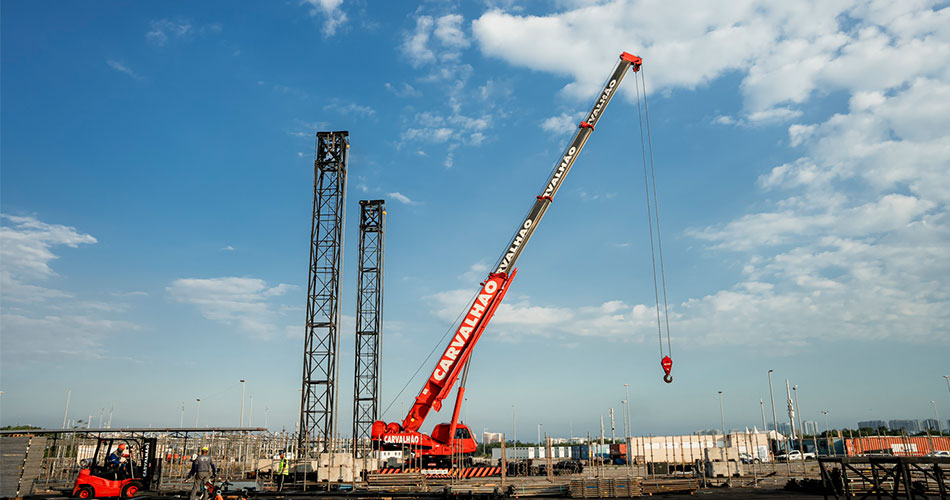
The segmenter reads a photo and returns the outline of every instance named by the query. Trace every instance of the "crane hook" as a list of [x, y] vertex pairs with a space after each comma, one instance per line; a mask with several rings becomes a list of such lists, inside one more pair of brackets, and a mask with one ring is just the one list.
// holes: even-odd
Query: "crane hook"
[[661, 365], [665, 373], [663, 378], [664, 382], [668, 383], [672, 383], [673, 379], [671, 374], [672, 364], [672, 359], [668, 356], [664, 356], [661, 361]]

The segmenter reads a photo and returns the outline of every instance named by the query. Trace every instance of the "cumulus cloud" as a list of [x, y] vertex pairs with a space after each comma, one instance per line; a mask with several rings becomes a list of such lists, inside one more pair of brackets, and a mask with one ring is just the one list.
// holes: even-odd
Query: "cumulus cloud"
[[[46, 223], [34, 217], [0, 214], [0, 295], [0, 306], [4, 310], [0, 317], [0, 329], [3, 333], [3, 363], [18, 366], [24, 363], [64, 356], [94, 359], [103, 356], [102, 342], [107, 336], [138, 329], [135, 325], [113, 318], [114, 314], [125, 309], [125, 305], [119, 302], [107, 303], [76, 298], [76, 293], [43, 286], [46, 282], [55, 281], [59, 275], [51, 266], [60, 257], [55, 252], [63, 247], [74, 248], [97, 243], [97, 239], [70, 226]], [[136, 296], [145, 292], [133, 292]]]
[[324, 17], [324, 23], [321, 31], [326, 38], [334, 35], [339, 27], [343, 25], [348, 19], [347, 15], [341, 8], [343, 0], [303, 0], [311, 7], [309, 13], [311, 17]]
[[222, 278], [184, 278], [175, 280], [165, 289], [169, 296], [175, 301], [195, 306], [205, 318], [240, 329], [244, 333], [260, 338], [269, 338], [278, 333], [282, 335], [286, 328], [285, 314], [280, 304], [273, 299], [284, 295], [290, 291], [296, 289], [295, 285], [282, 284], [270, 287], [262, 279], [239, 277], [226, 277]]
[[[730, 72], [740, 80], [741, 108], [720, 114], [710, 121], [718, 125], [773, 126], [788, 123], [788, 147], [793, 148], [795, 159], [767, 169], [753, 184], [764, 195], [746, 215], [686, 232], [706, 245], [706, 250], [733, 262], [741, 272], [733, 286], [678, 304], [679, 331], [700, 343], [760, 343], [764, 331], [770, 342], [780, 339], [787, 347], [837, 338], [868, 339], [900, 338], [918, 342], [946, 342], [950, 320], [950, 192], [950, 46], [950, 7], [920, 2], [817, 2], [778, 3], [755, 0], [727, 5], [688, 0], [676, 2], [617, 0], [575, 6], [543, 17], [495, 9], [474, 20], [471, 31], [482, 53], [517, 66], [566, 76], [565, 95], [589, 97], [599, 89], [604, 71], [616, 60], [618, 47], [642, 55], [652, 91], [702, 86]], [[846, 97], [847, 109], [831, 109], [814, 99], [837, 93]], [[543, 123], [552, 130], [567, 121], [554, 116]]]
[[[742, 88], [748, 113], [766, 112], [774, 108], [786, 107], [785, 118], [798, 113], [793, 106], [808, 99], [815, 90], [893, 88], [909, 74], [937, 74], [945, 71], [949, 48], [944, 25], [950, 20], [947, 8], [937, 10], [921, 4], [907, 2], [898, 6], [854, 1], [777, 3], [762, 0], [723, 5], [691, 0], [677, 2], [614, 0], [592, 5], [587, 5], [545, 16], [530, 16], [498, 10], [488, 11], [472, 23], [472, 33], [482, 53], [515, 65], [567, 76], [572, 80], [563, 88], [568, 95], [588, 97], [598, 91], [603, 73], [617, 57], [618, 47], [644, 56], [644, 70], [653, 89], [698, 87], [734, 70], [743, 72]], [[759, 116], [781, 117], [782, 112]], [[886, 65], [890, 68], [884, 75], [879, 69]], [[543, 52], [534, 49], [540, 44], [547, 48]], [[858, 21], [853, 27], [845, 19]]]
[[[509, 297], [499, 307], [492, 321], [491, 336], [513, 341], [526, 336], [532, 336], [560, 340], [576, 339], [578, 335], [628, 342], [643, 342], [656, 332], [655, 308], [642, 305], [631, 306], [619, 300], [611, 300], [598, 304], [572, 308], [534, 304], [529, 297]], [[429, 305], [433, 315], [444, 321], [451, 322], [457, 320], [459, 313], [465, 311], [475, 298], [471, 290], [457, 289], [433, 294], [424, 298]]]
[[463, 17], [458, 14], [448, 14], [438, 17], [423, 15], [416, 17], [414, 30], [405, 34], [401, 48], [403, 53], [414, 67], [419, 67], [426, 64], [438, 61], [453, 61], [459, 58], [461, 50], [468, 47], [470, 43], [462, 29]]

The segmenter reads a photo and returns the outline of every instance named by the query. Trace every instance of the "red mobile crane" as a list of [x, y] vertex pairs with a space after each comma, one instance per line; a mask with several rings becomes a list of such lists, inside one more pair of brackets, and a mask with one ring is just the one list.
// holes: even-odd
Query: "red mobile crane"
[[[517, 271], [515, 264], [553, 199], [628, 70], [639, 71], [642, 61], [640, 57], [624, 52], [606, 85], [598, 97], [585, 120], [580, 123], [577, 133], [552, 172], [543, 190], [517, 230], [485, 282], [444, 352], [402, 423], [377, 421], [372, 425], [372, 438], [376, 447], [383, 449], [398, 449], [405, 447], [416, 451], [417, 456], [430, 459], [433, 465], [442, 465], [454, 454], [469, 455], [476, 450], [477, 444], [469, 428], [458, 421], [464, 394], [470, 356], [483, 331], [501, 302]], [[435, 425], [431, 436], [419, 432], [430, 410], [438, 411], [461, 373], [461, 380], [451, 422]], [[663, 366], [668, 378], [671, 364], [664, 357]]]

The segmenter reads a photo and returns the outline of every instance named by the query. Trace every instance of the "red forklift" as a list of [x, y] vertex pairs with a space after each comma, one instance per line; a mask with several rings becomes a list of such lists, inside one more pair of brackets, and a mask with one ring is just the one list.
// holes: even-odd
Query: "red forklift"
[[[162, 461], [156, 459], [156, 438], [103, 438], [98, 440], [94, 456], [84, 460], [72, 492], [73, 497], [84, 499], [111, 497], [132, 498], [144, 491], [158, 491]], [[119, 444], [125, 444], [126, 449], [131, 449], [128, 459], [118, 465], [109, 462], [108, 458], [111, 453], [120, 453]]]

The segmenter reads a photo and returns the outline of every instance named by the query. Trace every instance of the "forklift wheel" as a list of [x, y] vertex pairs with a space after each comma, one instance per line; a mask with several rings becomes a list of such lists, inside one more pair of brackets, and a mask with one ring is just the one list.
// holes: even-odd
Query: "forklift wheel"
[[78, 491], [76, 492], [75, 497], [82, 499], [89, 499], [94, 497], [94, 492], [93, 487], [86, 485], [80, 487]]
[[126, 498], [131, 498], [137, 495], [141, 489], [142, 485], [135, 481], [134, 481], [127, 484], [122, 488], [121, 493], [121, 497]]

